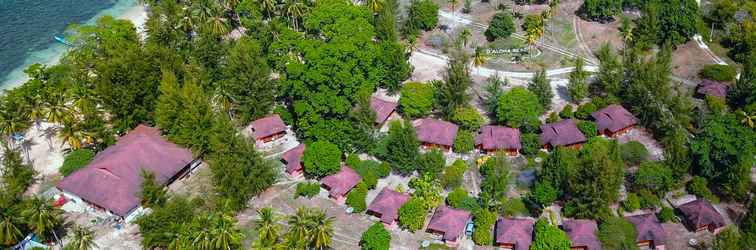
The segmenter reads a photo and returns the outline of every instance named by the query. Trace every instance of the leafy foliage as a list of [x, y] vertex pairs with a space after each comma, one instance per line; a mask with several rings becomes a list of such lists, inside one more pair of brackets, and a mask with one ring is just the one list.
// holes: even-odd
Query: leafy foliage
[[604, 222], [599, 225], [598, 237], [602, 244], [602, 247], [608, 249], [630, 249], [628, 250], [638, 249], [636, 242], [636, 231], [634, 225], [622, 218], [618, 217], [609, 217]]
[[312, 176], [321, 177], [333, 174], [339, 171], [341, 163], [342, 154], [338, 147], [334, 144], [327, 141], [316, 141], [316, 142], [309, 144], [305, 149], [303, 157], [303, 162], [305, 173]]
[[622, 9], [622, 0], [586, 0], [583, 4], [578, 11], [581, 17], [588, 20], [593, 21], [597, 21], [603, 23], [610, 22], [614, 20], [614, 15], [619, 14]]
[[365, 200], [367, 195], [368, 189], [367, 185], [363, 182], [360, 182], [351, 190], [347, 196], [346, 200], [346, 204], [350, 207], [354, 208], [354, 212], [359, 213], [365, 210], [367, 206]]
[[585, 62], [582, 57], [578, 57], [575, 61], [575, 70], [569, 74], [569, 82], [567, 88], [569, 95], [573, 103], [579, 103], [588, 96], [589, 88], [588, 81], [587, 83], [588, 73], [584, 69]]
[[433, 85], [428, 83], [410, 82], [403, 85], [401, 91], [401, 96], [399, 101], [400, 105], [400, 110], [408, 119], [425, 116], [431, 112], [434, 104], [434, 92]]
[[451, 121], [459, 125], [462, 129], [470, 131], [477, 131], [484, 122], [484, 120], [476, 108], [469, 106], [464, 106], [456, 109], [453, 113], [450, 118]]
[[386, 155], [382, 156], [387, 162], [389, 162], [395, 171], [401, 174], [409, 174], [416, 169], [416, 162], [419, 155], [419, 149], [420, 144], [417, 139], [414, 127], [407, 122], [393, 121], [389, 125], [389, 129], [388, 136], [384, 139], [386, 144]]
[[[610, 141], [600, 138], [594, 138], [582, 147], [579, 154], [579, 163], [574, 167], [567, 167], [566, 173], [567, 179], [567, 190], [572, 198], [565, 206], [565, 215], [583, 218], [606, 218], [609, 214], [608, 205], [617, 199], [619, 187], [624, 179], [624, 165], [620, 157], [618, 145], [616, 141]], [[594, 180], [590, 182], [585, 182], [585, 180]]]
[[430, 175], [436, 177], [440, 176], [443, 170], [446, 163], [443, 153], [437, 149], [433, 149], [423, 154], [418, 157], [418, 170], [421, 175]]
[[435, 91], [435, 104], [447, 119], [451, 119], [455, 111], [460, 108], [467, 106], [470, 98], [467, 92], [472, 83], [472, 79], [470, 74], [469, 57], [462, 50], [454, 51], [447, 65], [446, 71], [443, 81], [432, 81]]
[[316, 182], [301, 182], [303, 183], [298, 183], [296, 186], [296, 190], [295, 192], [296, 196], [303, 196], [309, 198], [310, 198], [316, 195], [320, 192], [320, 184]]
[[371, 226], [362, 234], [361, 238], [360, 245], [363, 250], [388, 250], [390, 246], [391, 236], [390, 232], [385, 229], [382, 223], [376, 222]]
[[431, 0], [413, 0], [408, 10], [408, 16], [405, 23], [404, 32], [405, 35], [416, 35], [421, 29], [426, 31], [435, 28], [438, 22], [438, 14], [439, 6]]
[[539, 123], [538, 117], [543, 111], [543, 107], [540, 103], [537, 95], [522, 87], [515, 87], [500, 97], [497, 115], [499, 122], [504, 123], [508, 126], [516, 128], [530, 127], [531, 128], [537, 127]]
[[424, 226], [427, 210], [424, 206], [422, 199], [412, 198], [404, 204], [399, 210], [399, 225], [403, 228], [413, 232], [420, 229]]
[[493, 41], [500, 38], [508, 38], [515, 30], [514, 21], [512, 17], [509, 13], [505, 12], [497, 12], [493, 17], [490, 22], [488, 27], [485, 32], [485, 35], [488, 41]]
[[486, 209], [478, 209], [473, 214], [473, 221], [477, 229], [473, 231], [473, 240], [475, 244], [483, 246], [492, 245], [494, 240], [493, 232], [493, 228], [495, 224], [497, 217], [496, 213], [493, 212]]
[[475, 146], [474, 143], [475, 143], [475, 139], [473, 133], [469, 131], [465, 130], [459, 130], [455, 138], [455, 143], [454, 141], [453, 149], [455, 152], [462, 153], [467, 153], [473, 150]]
[[532, 245], [531, 244], [531, 249], [536, 250], [547, 250], [545, 249], [554, 250], [560, 249], [563, 250], [570, 249], [571, 243], [570, 239], [565, 232], [561, 230], [557, 227], [549, 224], [545, 219], [539, 219], [535, 224], [535, 229], [534, 227], [535, 234]]
[[662, 207], [662, 208], [657, 216], [660, 221], [660, 222], [664, 223], [669, 222], [674, 222], [676, 219], [673, 209], [672, 209], [668, 207]]
[[521, 135], [521, 144], [522, 146], [521, 151], [524, 155], [531, 156], [536, 155], [539, 151], [541, 147], [539, 135], [534, 133], [525, 133]]
[[141, 194], [140, 192], [141, 202], [142, 206], [149, 207], [160, 206], [164, 204], [167, 198], [167, 192], [161, 184], [157, 182], [156, 178], [155, 173], [147, 170], [142, 169], [140, 173], [143, 180], [142, 183]]
[[637, 141], [630, 141], [620, 145], [622, 159], [626, 162], [631, 165], [635, 165], [639, 164], [647, 159], [649, 155], [648, 151], [645, 146], [641, 143]]
[[536, 95], [541, 105], [545, 110], [549, 110], [551, 108], [552, 100], [554, 96], [550, 82], [547, 78], [545, 69], [541, 69], [543, 70], [537, 72], [532, 80], [527, 84], [527, 89]]
[[509, 189], [510, 171], [511, 165], [505, 155], [499, 154], [494, 157], [487, 160], [480, 168], [482, 179], [480, 186], [481, 192], [479, 195], [484, 205], [495, 205], [507, 196], [505, 195]]
[[675, 184], [675, 180], [671, 169], [659, 162], [645, 162], [641, 164], [639, 169], [634, 178], [634, 185], [639, 189], [644, 189], [650, 191], [659, 196], [663, 197], [665, 193], [671, 190]]
[[705, 79], [708, 79], [716, 81], [721, 81], [726, 82], [735, 80], [737, 73], [737, 69], [733, 66], [729, 65], [709, 64], [711, 65], [705, 65], [703, 69], [699, 72], [699, 76]]
[[467, 165], [464, 161], [460, 160], [456, 160], [452, 165], [448, 166], [444, 171], [441, 177], [441, 182], [443, 186], [449, 189], [458, 187], [462, 184], [464, 177], [464, 173], [467, 169]]
[[76, 171], [84, 167], [93, 159], [95, 154], [92, 150], [86, 149], [80, 149], [72, 151], [66, 155], [63, 164], [60, 168], [59, 171], [63, 176], [67, 176]]
[[715, 203], [719, 201], [719, 200], [711, 191], [708, 186], [708, 182], [705, 178], [698, 176], [694, 176], [688, 184], [687, 183], [686, 189], [688, 192], [698, 197], [703, 198]]
[[577, 124], [578, 129], [584, 134], [586, 138], [589, 138], [597, 136], [598, 132], [595, 122], [589, 121], [579, 121]]

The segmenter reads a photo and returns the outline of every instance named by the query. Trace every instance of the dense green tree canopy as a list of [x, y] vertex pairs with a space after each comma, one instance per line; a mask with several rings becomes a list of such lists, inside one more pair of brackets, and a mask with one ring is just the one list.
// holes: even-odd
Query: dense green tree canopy
[[535, 234], [530, 250], [565, 250], [570, 249], [571, 243], [570, 239], [565, 232], [561, 230], [557, 227], [549, 224], [546, 220], [542, 218], [537, 221], [534, 228]]
[[360, 243], [362, 250], [388, 250], [390, 246], [391, 235], [384, 227], [382, 223], [376, 222], [365, 231], [362, 235]]
[[404, 84], [401, 90], [401, 96], [399, 101], [400, 105], [400, 111], [408, 118], [416, 118], [423, 117], [430, 113], [434, 104], [434, 93], [433, 84], [416, 82], [410, 82], [405, 84]]
[[513, 19], [511, 15], [507, 12], [497, 12], [493, 17], [490, 23], [488, 28], [485, 32], [485, 36], [489, 41], [493, 41], [500, 38], [508, 38], [515, 31], [515, 27]]
[[514, 87], [508, 92], [502, 95], [499, 101], [497, 116], [499, 122], [506, 124], [508, 126], [516, 128], [533, 128], [537, 127], [539, 123], [538, 118], [543, 111], [543, 107], [539, 101], [539, 97], [525, 88], [521, 87]]
[[303, 157], [303, 164], [305, 172], [309, 175], [317, 177], [323, 177], [338, 172], [341, 166], [342, 153], [336, 145], [327, 141], [317, 141], [310, 144], [306, 147]]

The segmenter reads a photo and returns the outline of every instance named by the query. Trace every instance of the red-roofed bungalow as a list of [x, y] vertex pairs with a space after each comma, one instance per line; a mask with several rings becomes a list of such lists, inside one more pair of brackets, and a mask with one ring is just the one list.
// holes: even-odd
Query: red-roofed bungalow
[[626, 219], [634, 225], [637, 233], [636, 241], [639, 247], [648, 247], [653, 249], [664, 250], [665, 248], [666, 234], [660, 222], [654, 213], [648, 213], [650, 214], [645, 214], [626, 217]]
[[303, 164], [302, 159], [305, 148], [305, 144], [299, 144], [299, 145], [287, 151], [282, 154], [281, 162], [287, 167], [285, 171], [290, 177], [294, 178], [299, 177], [303, 175]]
[[414, 125], [416, 129], [417, 138], [421, 142], [424, 149], [435, 148], [443, 149], [443, 151], [450, 152], [455, 140], [458, 129], [458, 126], [452, 123], [435, 119], [426, 118], [414, 121]]
[[389, 117], [394, 113], [398, 104], [397, 102], [393, 102], [384, 100], [373, 96], [370, 100], [370, 108], [375, 112], [376, 116], [375, 125], [379, 126], [386, 122]]
[[249, 126], [253, 136], [258, 143], [266, 143], [283, 137], [286, 133], [287, 128], [282, 120], [279, 115], [275, 114], [253, 121]]
[[344, 204], [345, 200], [345, 195], [353, 188], [358, 184], [361, 178], [354, 170], [347, 166], [343, 166], [338, 173], [328, 176], [324, 177], [321, 181], [324, 188], [329, 191], [329, 195], [336, 203], [340, 204]]
[[464, 210], [451, 208], [444, 205], [437, 208], [428, 225], [426, 231], [430, 233], [439, 234], [447, 245], [451, 247], [456, 247], [461, 236], [463, 236], [467, 222], [469, 221], [471, 216], [470, 212]]
[[64, 178], [57, 186], [62, 191], [65, 198], [68, 202], [83, 203], [98, 212], [103, 212], [107, 215], [115, 215], [130, 221], [142, 205], [139, 194], [143, 180], [141, 174], [142, 170], [153, 172], [157, 182], [162, 185], [168, 185], [187, 174], [199, 165], [200, 161], [195, 160], [190, 150], [183, 148], [162, 138], [159, 129], [143, 125], [139, 125], [123, 137], [119, 138], [116, 144], [109, 147], [101, 152], [85, 167]]
[[496, 223], [494, 230], [495, 240], [496, 245], [504, 249], [519, 250], [528, 250], [532, 242], [532, 238], [534, 225], [534, 221], [529, 218], [500, 218]]
[[519, 155], [519, 150], [521, 149], [520, 132], [517, 128], [511, 128], [503, 126], [488, 125], [481, 128], [475, 140], [475, 147], [488, 154], [492, 154], [499, 151], [505, 151], [508, 155], [513, 156]]
[[578, 219], [573, 220], [569, 220], [564, 222], [563, 226], [564, 230], [570, 238], [571, 242], [571, 249], [576, 250], [602, 250], [601, 243], [597, 237], [596, 234], [598, 230], [597, 224], [594, 220]]
[[637, 124], [637, 120], [631, 113], [621, 106], [616, 104], [613, 104], [597, 111], [591, 114], [595, 120], [598, 131], [598, 133], [606, 135], [608, 137], [615, 137], [623, 134], [629, 131]]
[[573, 119], [566, 119], [557, 122], [541, 125], [541, 130], [540, 141], [544, 149], [554, 148], [558, 146], [562, 146], [574, 148], [579, 148], [588, 140], [577, 127]]
[[726, 98], [729, 86], [721, 82], [705, 79], [697, 86], [696, 94], [701, 97], [709, 96], [713, 96], [721, 98]]
[[384, 187], [367, 208], [367, 213], [379, 217], [384, 226], [388, 228], [396, 228], [397, 224], [396, 222], [398, 218], [398, 211], [400, 207], [410, 199], [409, 195], [389, 189], [389, 188]]
[[684, 216], [689, 228], [697, 232], [707, 230], [714, 233], [718, 233], [725, 225], [725, 221], [721, 214], [710, 203], [704, 199], [698, 199], [679, 206], [678, 208]]

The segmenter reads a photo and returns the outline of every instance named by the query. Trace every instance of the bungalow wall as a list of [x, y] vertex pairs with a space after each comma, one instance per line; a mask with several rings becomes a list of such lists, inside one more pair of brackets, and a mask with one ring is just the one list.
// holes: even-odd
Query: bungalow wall
[[611, 132], [609, 129], [605, 129], [602, 133], [601, 131], [599, 132], [608, 137], [616, 138], [617, 137], [625, 134], [631, 130], [636, 126], [634, 125], [632, 125], [625, 128], [619, 130], [615, 132]]
[[266, 137], [258, 138], [257, 141], [263, 143], [267, 143], [281, 138], [285, 136], [287, 132], [283, 131]]
[[422, 147], [422, 148], [427, 150], [430, 149], [439, 149], [445, 152], [451, 152], [451, 146], [436, 144], [431, 143], [427, 143], [423, 142]]

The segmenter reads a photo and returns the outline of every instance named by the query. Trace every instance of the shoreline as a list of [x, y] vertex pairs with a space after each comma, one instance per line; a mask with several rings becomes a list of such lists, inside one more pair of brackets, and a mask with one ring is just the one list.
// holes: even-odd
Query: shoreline
[[[0, 90], [8, 90], [20, 86], [28, 80], [28, 76], [23, 71], [30, 65], [37, 63], [49, 66], [58, 64], [63, 55], [68, 51], [68, 47], [51, 40], [50, 46], [42, 50], [31, 52], [24, 60], [22, 65], [14, 69], [6, 75], [0, 78]], [[143, 34], [144, 25], [147, 19], [147, 10], [146, 5], [141, 4], [134, 0], [121, 0], [111, 7], [100, 12], [83, 24], [92, 24], [101, 17], [107, 15], [113, 16], [117, 19], [129, 20], [133, 23], [139, 34]]]

